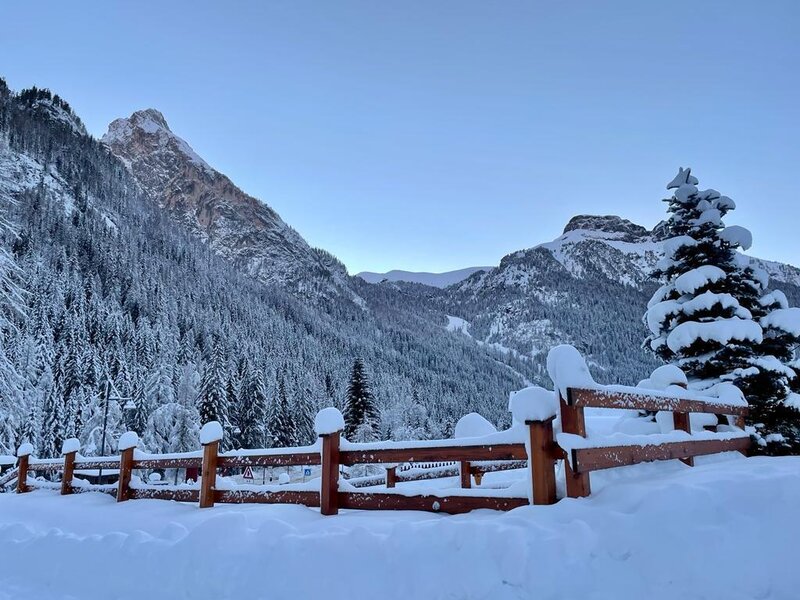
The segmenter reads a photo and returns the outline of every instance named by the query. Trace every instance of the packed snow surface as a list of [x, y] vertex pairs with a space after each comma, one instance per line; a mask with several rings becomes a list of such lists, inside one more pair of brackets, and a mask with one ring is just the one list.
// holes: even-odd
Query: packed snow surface
[[62, 446], [62, 456], [73, 452], [78, 452], [81, 446], [80, 441], [76, 438], [69, 438], [64, 440]]
[[342, 413], [336, 407], [328, 407], [319, 411], [315, 417], [314, 422], [314, 429], [317, 435], [324, 435], [334, 433], [338, 431], [343, 431], [345, 425]]
[[138, 436], [135, 432], [129, 431], [122, 434], [119, 439], [118, 444], [118, 450], [121, 451], [137, 447], [139, 440]]
[[217, 421], [211, 421], [203, 425], [200, 432], [200, 443], [204, 445], [223, 439], [223, 430], [221, 424]]
[[800, 458], [748, 458], [725, 456], [690, 468], [674, 460], [593, 474], [593, 496], [581, 500], [562, 500], [554, 506], [531, 506], [504, 513], [483, 510], [460, 516], [398, 511], [343, 511], [336, 517], [322, 517], [318, 510], [292, 505], [218, 505], [211, 509], [158, 500], [136, 500], [118, 504], [107, 494], [58, 495], [57, 491], [41, 490], [22, 495], [0, 493], [0, 599], [31, 600], [78, 598], [82, 600], [239, 599], [331, 598], [353, 600], [462, 599], [529, 600], [533, 598], [598, 600], [751, 599], [791, 600], [800, 588], [800, 570], [791, 567], [800, 530], [796, 516], [796, 498], [800, 497]]
[[553, 391], [537, 386], [531, 386], [510, 394], [509, 409], [515, 422], [522, 424], [528, 421], [543, 421], [556, 416], [559, 409], [557, 396]]
[[454, 438], [470, 438], [486, 436], [497, 432], [496, 427], [490, 422], [478, 413], [473, 412], [467, 414], [460, 418], [455, 427], [454, 434]]

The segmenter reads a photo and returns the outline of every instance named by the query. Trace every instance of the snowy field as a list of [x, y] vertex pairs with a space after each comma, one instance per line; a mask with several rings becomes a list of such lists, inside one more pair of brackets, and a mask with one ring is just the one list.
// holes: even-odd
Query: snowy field
[[412, 512], [343, 512], [337, 517], [321, 517], [318, 511], [299, 506], [221, 505], [209, 510], [167, 501], [138, 500], [117, 505], [109, 495], [89, 494], [61, 497], [50, 491], [0, 495], [0, 598], [45, 600], [57, 598], [96, 599], [342, 598], [353, 599], [640, 599], [654, 600], [683, 598], [792, 599], [800, 597], [800, 571], [796, 567], [800, 525], [796, 516], [800, 491], [800, 458], [752, 458], [730, 455], [699, 460], [693, 469], [676, 462], [641, 465], [593, 475], [595, 494], [587, 499], [563, 500], [554, 506], [525, 507], [505, 514], [484, 510], [456, 517]]

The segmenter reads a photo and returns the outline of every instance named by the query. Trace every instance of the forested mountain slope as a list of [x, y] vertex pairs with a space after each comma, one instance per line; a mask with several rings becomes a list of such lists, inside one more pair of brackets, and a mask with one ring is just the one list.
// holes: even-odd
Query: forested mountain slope
[[[331, 294], [329, 303], [304, 303], [284, 289], [239, 273], [161, 210], [107, 147], [89, 136], [68, 105], [48, 91], [31, 90], [15, 94], [0, 83], [0, 192], [7, 218], [19, 233], [4, 238], [18, 265], [17, 282], [22, 290], [22, 311], [12, 313], [3, 334], [4, 365], [12, 370], [0, 402], [4, 430], [0, 433], [0, 452], [9, 453], [24, 438], [33, 440], [40, 454], [56, 454], [64, 437], [79, 436], [87, 453], [99, 452], [100, 409], [105, 378], [112, 378], [119, 401], [111, 401], [111, 438], [128, 427], [139, 431], [153, 452], [194, 448], [198, 418], [195, 402], [201, 382], [225, 389], [233, 432], [245, 418], [253, 388], [264, 388], [270, 407], [284, 388], [294, 414], [300, 442], [311, 437], [309, 417], [319, 405], [340, 402], [352, 362], [359, 355], [369, 367], [382, 416], [382, 436], [447, 436], [458, 416], [475, 409], [500, 423], [507, 418], [507, 392], [522, 385], [525, 362], [490, 354], [467, 339], [443, 330], [444, 315], [429, 307], [407, 308], [398, 298], [359, 281], [352, 285], [352, 297]], [[327, 253], [314, 251], [323, 263], [336, 263]], [[354, 303], [355, 290], [364, 291], [364, 300]], [[514, 370], [499, 359], [514, 363]]]

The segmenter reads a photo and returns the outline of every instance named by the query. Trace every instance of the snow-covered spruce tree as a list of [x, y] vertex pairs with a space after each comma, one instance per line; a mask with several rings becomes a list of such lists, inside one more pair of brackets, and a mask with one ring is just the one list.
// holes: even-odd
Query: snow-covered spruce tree
[[215, 339], [211, 347], [211, 354], [206, 361], [196, 402], [196, 406], [199, 413], [201, 425], [212, 421], [219, 421], [224, 427], [227, 422], [227, 385], [228, 381], [226, 361], [220, 340]]
[[768, 275], [736, 250], [749, 248], [752, 240], [749, 231], [739, 226], [725, 227], [721, 218], [736, 207], [733, 201], [714, 190], [700, 191], [690, 169], [681, 169], [666, 188], [674, 193], [667, 201], [671, 215], [667, 225], [669, 237], [665, 243], [665, 255], [653, 276], [667, 282], [651, 298], [645, 318], [649, 330], [648, 345], [662, 360], [677, 364], [687, 373], [692, 387], [712, 390], [717, 383], [730, 382], [738, 386], [751, 404], [750, 422], [758, 426], [756, 436], [760, 447], [771, 453], [797, 450], [799, 414], [791, 405], [796, 399], [789, 393], [798, 376], [790, 365], [799, 338], [792, 329], [794, 310], [785, 306], [785, 296], [779, 292], [767, 293]]
[[380, 421], [380, 417], [371, 388], [366, 376], [364, 364], [361, 359], [356, 359], [353, 365], [350, 380], [348, 385], [344, 411], [345, 429], [345, 437], [353, 441], [365, 442], [376, 439]]
[[248, 361], [244, 369], [241, 395], [238, 427], [240, 431], [241, 444], [245, 448], [261, 448], [266, 446], [267, 442], [266, 438], [267, 420], [269, 412], [269, 403], [262, 369], [253, 368]]
[[270, 408], [268, 422], [268, 428], [273, 447], [291, 447], [297, 445], [297, 435], [295, 422], [291, 410], [286, 387], [284, 376], [279, 374], [276, 387], [276, 395]]
[[316, 408], [313, 399], [313, 391], [306, 385], [301, 385], [296, 392], [294, 406], [294, 410], [297, 433], [298, 443], [303, 444], [309, 444], [313, 443], [317, 436], [314, 429], [314, 419], [316, 412]]

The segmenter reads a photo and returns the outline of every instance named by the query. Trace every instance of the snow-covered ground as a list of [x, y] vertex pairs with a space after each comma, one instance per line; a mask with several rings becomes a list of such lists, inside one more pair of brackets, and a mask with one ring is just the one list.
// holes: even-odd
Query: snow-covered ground
[[203, 511], [192, 505], [156, 500], [138, 500], [116, 505], [112, 497], [94, 493], [62, 497], [51, 491], [0, 495], [0, 598], [48, 600], [54, 598], [106, 599], [335, 598], [360, 599], [507, 599], [550, 598], [671, 600], [678, 598], [792, 599], [800, 596], [800, 571], [795, 566], [800, 524], [797, 518], [797, 500], [800, 496], [800, 458], [749, 458], [732, 455], [703, 459], [694, 469], [676, 462], [640, 465], [593, 475], [594, 495], [588, 499], [563, 500], [554, 506], [525, 507], [505, 514], [482, 510], [458, 517], [423, 513], [343, 511], [336, 517], [321, 517], [318, 511], [299, 506], [221, 505]]

